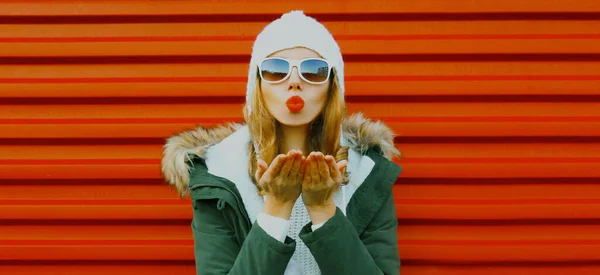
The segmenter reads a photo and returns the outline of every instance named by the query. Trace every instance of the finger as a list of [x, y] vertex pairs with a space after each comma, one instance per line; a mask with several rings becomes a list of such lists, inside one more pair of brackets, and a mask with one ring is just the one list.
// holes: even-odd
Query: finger
[[300, 163], [299, 168], [298, 174], [297, 175], [297, 179], [301, 181], [304, 177], [305, 171], [306, 171], [307, 161], [305, 157], [301, 155], [299, 163]]
[[280, 172], [282, 166], [285, 161], [286, 157], [285, 155], [281, 154], [280, 153], [273, 161], [265, 173], [266, 177], [267, 176], [266, 180], [270, 181], [276, 177]]
[[329, 168], [327, 165], [324, 157], [323, 154], [319, 153], [318, 158], [318, 166], [320, 178], [324, 181], [329, 179], [330, 177]]
[[302, 156], [302, 163], [301, 161], [300, 171], [298, 175], [299, 179], [301, 179], [304, 184], [304, 181], [307, 177], [308, 158]]
[[328, 155], [325, 159], [332, 178], [337, 180], [340, 176], [341, 178], [341, 173], [338, 169], [333, 156]]
[[261, 159], [260, 158], [257, 162], [257, 168], [255, 174], [255, 178], [257, 182], [259, 182], [264, 174], [268, 167], [265, 161]]
[[318, 169], [318, 161], [315, 155], [313, 154], [312, 153], [310, 157], [309, 155], [309, 161], [310, 173], [312, 181], [317, 182], [321, 181], [320, 180], [320, 177]]
[[294, 162], [291, 168], [289, 176], [291, 178], [296, 179], [300, 173], [301, 166], [303, 157], [300, 153], [297, 153], [294, 159]]
[[290, 151], [285, 157], [286, 159], [283, 164], [283, 165], [279, 174], [284, 177], [288, 177], [291, 171], [292, 166], [295, 160], [295, 153], [294, 151]]
[[344, 172], [347, 167], [348, 161], [346, 160], [343, 160], [339, 161], [336, 165], [338, 169], [341, 173], [345, 173]]
[[[312, 179], [310, 175], [310, 173], [304, 173], [303, 176], [303, 180], [302, 182], [303, 186], [307, 186], [311, 184]], [[305, 165], [304, 163], [305, 170], [309, 170], [307, 168], [309, 164], [308, 165], [308, 161]]]
[[306, 157], [305, 161], [302, 167], [303, 171], [303, 185], [305, 185], [310, 184], [310, 183], [312, 179], [310, 175], [310, 159], [311, 159], [310, 155], [307, 157]]

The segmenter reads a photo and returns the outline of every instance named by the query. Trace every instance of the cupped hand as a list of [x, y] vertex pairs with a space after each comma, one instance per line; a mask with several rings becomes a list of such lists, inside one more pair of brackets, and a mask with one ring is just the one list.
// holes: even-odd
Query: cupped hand
[[255, 174], [255, 178], [259, 186], [264, 192], [270, 203], [283, 204], [293, 204], [299, 196], [302, 190], [303, 170], [306, 164], [305, 159], [300, 150], [291, 150], [286, 154], [281, 154], [276, 157], [268, 167], [263, 159], [258, 160], [258, 166]]
[[329, 155], [325, 156], [320, 152], [312, 152], [306, 159], [306, 168], [302, 183], [302, 192], [303, 200], [307, 208], [322, 207], [333, 206], [333, 195], [341, 186], [343, 178], [343, 172], [347, 166], [347, 161], [343, 160], [336, 163], [335, 158]]

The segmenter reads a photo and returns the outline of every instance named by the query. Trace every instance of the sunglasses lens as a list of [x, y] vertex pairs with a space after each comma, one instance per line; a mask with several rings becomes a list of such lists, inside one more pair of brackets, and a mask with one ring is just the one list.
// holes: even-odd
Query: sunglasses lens
[[260, 71], [262, 78], [266, 81], [279, 81], [285, 78], [289, 71], [289, 64], [287, 61], [279, 59], [268, 59], [263, 61], [260, 67]]
[[321, 60], [315, 60], [311, 59], [305, 61], [301, 63], [300, 70], [304, 78], [310, 82], [321, 83], [326, 81], [328, 77], [329, 70], [329, 66], [325, 61]]

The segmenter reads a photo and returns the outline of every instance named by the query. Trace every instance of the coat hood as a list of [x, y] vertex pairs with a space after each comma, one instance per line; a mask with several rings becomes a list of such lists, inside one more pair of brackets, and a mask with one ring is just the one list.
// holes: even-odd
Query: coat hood
[[[205, 127], [199, 126], [195, 129], [183, 131], [168, 138], [163, 148], [163, 155], [161, 163], [161, 171], [164, 178], [167, 183], [175, 187], [181, 196], [186, 196], [188, 192], [190, 161], [192, 157], [206, 158], [206, 153], [210, 147], [220, 142], [246, 125], [238, 123], [228, 123], [214, 127]], [[371, 149], [378, 151], [385, 157], [390, 160], [394, 157], [401, 157], [400, 153], [394, 144], [394, 134], [392, 130], [380, 121], [373, 121], [364, 117], [362, 113], [355, 113], [342, 121], [342, 134], [344, 141], [351, 148], [362, 154]]]

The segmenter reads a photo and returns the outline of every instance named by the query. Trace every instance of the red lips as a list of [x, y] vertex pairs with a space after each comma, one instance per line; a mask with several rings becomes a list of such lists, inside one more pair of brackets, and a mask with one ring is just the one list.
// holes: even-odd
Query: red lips
[[298, 112], [302, 110], [304, 106], [304, 101], [301, 97], [297, 96], [291, 96], [286, 102], [286, 104], [288, 108], [291, 112]]

